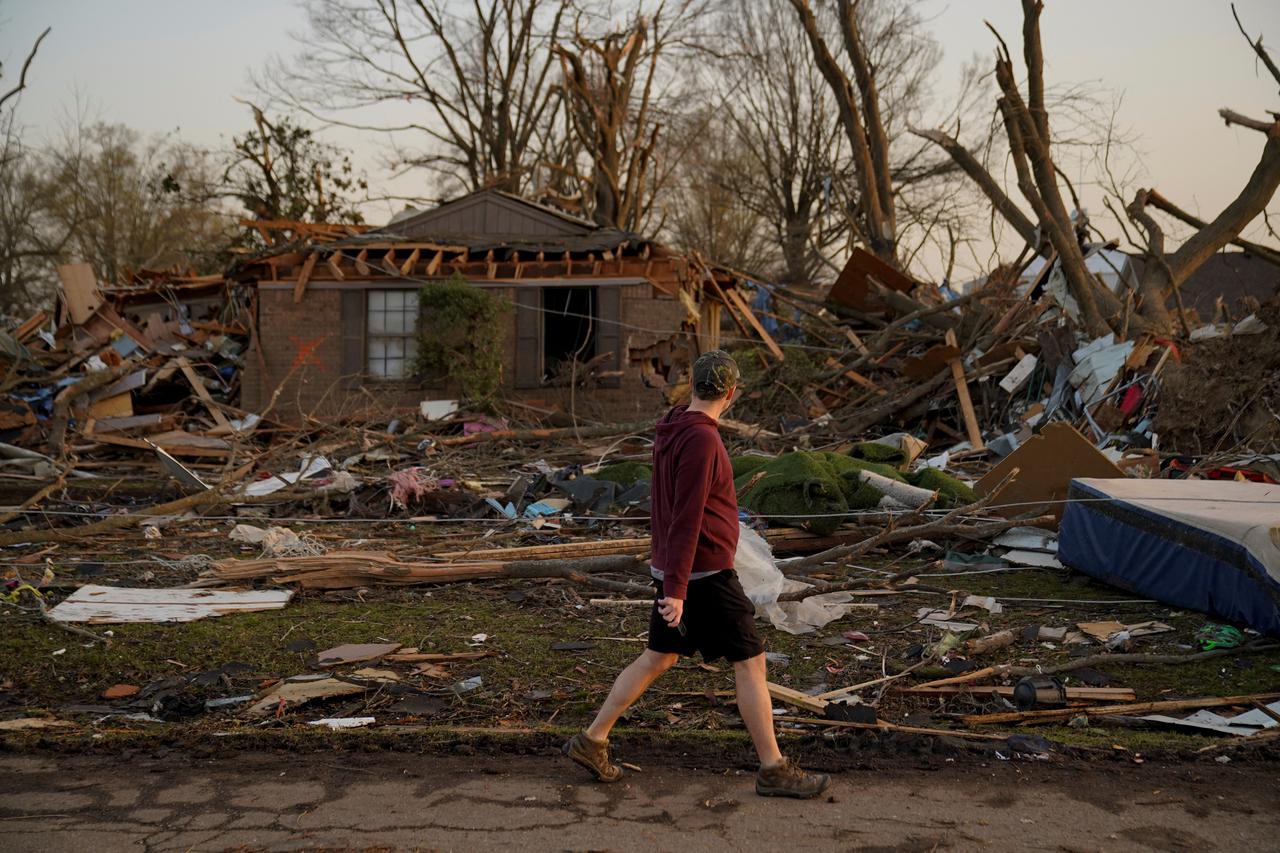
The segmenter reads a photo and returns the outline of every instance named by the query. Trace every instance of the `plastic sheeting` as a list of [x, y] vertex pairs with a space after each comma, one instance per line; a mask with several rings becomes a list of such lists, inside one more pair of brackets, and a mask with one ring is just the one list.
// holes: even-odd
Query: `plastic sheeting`
[[740, 524], [738, 547], [735, 557], [735, 569], [746, 594], [756, 606], [757, 617], [767, 618], [774, 627], [792, 634], [809, 633], [864, 606], [853, 602], [854, 596], [848, 592], [836, 592], [817, 595], [798, 601], [778, 602], [779, 595], [804, 589], [811, 585], [786, 578], [778, 567], [767, 542], [753, 530]]
[[1280, 486], [1232, 481], [1075, 479], [1070, 483], [1069, 502], [1061, 522], [1058, 557], [1064, 564], [1104, 581], [1175, 606], [1201, 611], [1273, 635], [1280, 635]]

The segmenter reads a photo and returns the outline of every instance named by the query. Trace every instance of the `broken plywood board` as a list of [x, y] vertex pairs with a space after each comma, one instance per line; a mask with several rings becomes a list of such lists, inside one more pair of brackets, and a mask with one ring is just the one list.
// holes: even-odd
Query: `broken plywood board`
[[1000, 556], [1002, 560], [1015, 565], [1044, 568], [1059, 569], [1065, 568], [1054, 554], [1041, 551], [1014, 549]]
[[1058, 549], [1057, 536], [1038, 528], [1026, 527], [1015, 527], [1001, 534], [993, 540], [993, 544], [999, 546], [1017, 550], [1056, 553]]
[[196, 589], [159, 589], [125, 588], [85, 585], [49, 611], [49, 617], [57, 622], [101, 624], [186, 622], [238, 612], [254, 612], [284, 608], [294, 591], [239, 591]]
[[283, 704], [285, 707], [301, 705], [314, 700], [350, 695], [365, 692], [367, 685], [354, 683], [329, 676], [307, 675], [280, 682], [270, 690], [257, 702], [248, 708], [246, 712], [249, 716], [265, 716], [273, 712]]
[[367, 643], [365, 644], [344, 644], [321, 652], [317, 655], [318, 665], [325, 668], [370, 661], [378, 659], [395, 652], [403, 646], [398, 643]]
[[991, 508], [1008, 517], [1027, 514], [1051, 514], [1060, 520], [1072, 478], [1124, 478], [1124, 473], [1068, 423], [1051, 423], [1039, 434], [1022, 444], [975, 484], [975, 492], [984, 497], [997, 487], [1014, 468], [1018, 469], [1018, 475], [1002, 489]]
[[96, 277], [90, 264], [86, 263], [57, 265], [57, 273], [61, 281], [66, 304], [72, 323], [77, 326], [85, 324], [103, 303], [103, 298], [98, 289]]

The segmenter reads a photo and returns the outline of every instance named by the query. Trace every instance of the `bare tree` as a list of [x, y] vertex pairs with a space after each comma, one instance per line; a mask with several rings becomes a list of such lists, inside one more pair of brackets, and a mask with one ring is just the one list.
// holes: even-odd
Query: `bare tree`
[[177, 266], [204, 271], [218, 270], [223, 261], [219, 254], [230, 242], [229, 219], [216, 205], [221, 193], [215, 164], [207, 153], [165, 138], [147, 140], [125, 125], [96, 124], [66, 128], [62, 139], [45, 151], [44, 177], [47, 193], [42, 226], [50, 234], [67, 234], [60, 259], [90, 262], [101, 281], [117, 282], [131, 269]]
[[19, 79], [16, 85], [0, 95], [0, 110], [8, 102], [19, 95], [26, 87], [27, 74], [42, 42], [52, 29], [47, 27], [36, 39], [20, 70]]
[[667, 150], [677, 163], [673, 178], [660, 200], [665, 226], [665, 238], [675, 245], [744, 272], [777, 279], [782, 273], [777, 239], [772, 222], [760, 213], [759, 199], [749, 198], [747, 192], [756, 188], [767, 189], [759, 174], [759, 152], [725, 120], [721, 106], [708, 104], [677, 120], [668, 133]]
[[230, 158], [222, 177], [227, 191], [251, 217], [267, 220], [281, 219], [320, 222], [360, 223], [364, 220], [351, 194], [368, 189], [366, 180], [353, 169], [349, 154], [321, 141], [310, 131], [288, 116], [271, 119], [256, 106], [251, 106], [255, 128], [240, 136], [233, 137]]
[[[1258, 130], [1268, 135], [1262, 156], [1246, 186], [1212, 223], [1205, 224], [1173, 254], [1165, 251], [1163, 230], [1146, 209], [1149, 205], [1160, 207], [1161, 196], [1151, 190], [1140, 190], [1127, 208], [1127, 213], [1147, 234], [1147, 264], [1136, 295], [1138, 316], [1130, 316], [1117, 296], [1100, 283], [1087, 268], [1081, 243], [1082, 222], [1072, 217], [1062, 195], [1065, 184], [1077, 212], [1080, 206], [1054, 159], [1055, 139], [1051, 134], [1043, 66], [1044, 60], [1040, 34], [1041, 0], [1022, 0], [1023, 14], [1022, 40], [1026, 79], [1026, 96], [1020, 90], [1010, 51], [998, 32], [995, 71], [1000, 94], [997, 104], [1009, 144], [1010, 157], [1016, 170], [1018, 190], [1031, 208], [1034, 216], [1025, 215], [981, 162], [953, 136], [938, 130], [914, 130], [940, 147], [966, 172], [1019, 234], [1038, 251], [1053, 251], [1085, 328], [1093, 336], [1136, 327], [1169, 334], [1175, 322], [1167, 304], [1171, 294], [1178, 300], [1178, 286], [1213, 253], [1238, 237], [1241, 230], [1264, 209], [1280, 184], [1280, 124], [1246, 118], [1226, 109], [1220, 112], [1225, 121]], [[1249, 41], [1256, 53], [1265, 54], [1260, 42]]]
[[[1139, 189], [1126, 210], [1131, 219], [1142, 227], [1146, 235], [1145, 255], [1147, 259], [1139, 285], [1139, 292], [1146, 315], [1156, 328], [1167, 331], [1173, 326], [1167, 307], [1168, 296], [1172, 293], [1179, 307], [1179, 316], [1185, 325], [1178, 289], [1195, 270], [1228, 243], [1239, 242], [1239, 235], [1266, 207], [1280, 187], [1280, 118], [1274, 112], [1269, 119], [1254, 119], [1224, 107], [1218, 113], [1227, 125], [1235, 125], [1262, 133], [1266, 139], [1258, 162], [1245, 185], [1234, 199], [1211, 222], [1202, 222], [1187, 215], [1153, 189]], [[1148, 206], [1163, 211], [1195, 227], [1194, 232], [1173, 252], [1166, 251], [1164, 229], [1148, 211]], [[1250, 38], [1232, 4], [1232, 11], [1241, 33], [1274, 80], [1280, 85], [1280, 70], [1262, 43], [1262, 38]], [[1262, 248], [1264, 255], [1276, 256], [1274, 250]]]
[[[860, 243], [885, 261], [904, 269], [926, 241], [938, 242], [941, 231], [953, 234], [966, 226], [952, 178], [958, 167], [950, 160], [936, 156], [927, 145], [909, 141], [904, 129], [932, 95], [931, 73], [941, 57], [941, 46], [925, 32], [923, 19], [914, 5], [896, 0], [835, 0], [830, 16], [808, 0], [789, 0], [811, 49], [813, 61], [828, 86], [847, 146], [850, 167], [841, 174], [848, 180], [847, 214], [854, 242]], [[956, 125], [969, 112], [980, 81], [972, 69], [966, 69], [955, 105], [944, 123]], [[913, 230], [916, 246], [904, 251], [904, 231]]]
[[39, 228], [39, 219], [45, 205], [45, 185], [41, 177], [38, 159], [21, 138], [15, 115], [14, 101], [26, 87], [28, 72], [41, 44], [50, 31], [47, 27], [36, 39], [21, 67], [17, 83], [0, 95], [0, 312], [10, 314], [26, 310], [43, 300], [44, 292], [51, 282], [48, 260], [56, 254], [57, 246], [51, 245]]
[[663, 128], [663, 102], [672, 99], [675, 77], [666, 66], [674, 49], [685, 44], [684, 39], [706, 9], [704, 0], [681, 0], [670, 6], [664, 0], [647, 15], [641, 5], [629, 13], [626, 25], [597, 36], [583, 32], [584, 15], [577, 16], [574, 35], [554, 47], [562, 66], [562, 81], [570, 123], [582, 156], [565, 167], [585, 190], [587, 213], [598, 223], [630, 231], [646, 231], [650, 227], [657, 195], [672, 169], [660, 163], [660, 145]]
[[[493, 187], [520, 193], [538, 188], [540, 168], [572, 154], [564, 145], [563, 124], [556, 119], [562, 105], [552, 77], [557, 63], [550, 50], [559, 37], [567, 5], [560, 0], [304, 0], [310, 31], [301, 37], [301, 52], [292, 64], [273, 68], [265, 88], [295, 108], [332, 123], [418, 138], [418, 144], [398, 147], [394, 166], [431, 168], [445, 183], [471, 190]], [[407, 122], [373, 121], [367, 114], [385, 116], [398, 107], [410, 110]]]
[[12, 111], [0, 118], [3, 125], [0, 129], [0, 312], [11, 315], [25, 312], [44, 301], [51, 292], [54, 280], [52, 264], [69, 234], [51, 232], [42, 226], [49, 199], [48, 184], [45, 180], [38, 155], [26, 145], [17, 131]]
[[721, 69], [720, 111], [729, 121], [717, 123], [724, 147], [740, 151], [740, 156], [726, 162], [724, 171], [707, 173], [732, 191], [771, 235], [776, 257], [764, 272], [787, 284], [810, 284], [818, 279], [827, 251], [847, 234], [839, 187], [843, 182], [838, 174], [849, 165], [831, 93], [813, 63], [805, 36], [797, 25], [787, 0], [737, 0], [722, 11], [720, 22], [726, 41]]

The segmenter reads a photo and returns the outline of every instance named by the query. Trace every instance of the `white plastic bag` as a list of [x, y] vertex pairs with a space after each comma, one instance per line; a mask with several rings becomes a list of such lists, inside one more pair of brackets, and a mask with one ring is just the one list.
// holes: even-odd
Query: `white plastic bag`
[[848, 592], [827, 593], [798, 601], [778, 602], [779, 595], [806, 588], [808, 584], [786, 578], [777, 566], [768, 543], [757, 532], [740, 524], [739, 538], [735, 559], [735, 570], [746, 594], [756, 607], [757, 616], [766, 617], [777, 628], [793, 634], [809, 633], [847, 614], [853, 608], [849, 605], [852, 597]]

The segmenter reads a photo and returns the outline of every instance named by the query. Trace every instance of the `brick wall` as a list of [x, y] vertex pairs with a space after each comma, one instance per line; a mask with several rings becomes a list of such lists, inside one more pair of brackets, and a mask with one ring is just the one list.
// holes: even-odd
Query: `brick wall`
[[[419, 382], [366, 382], [356, 388], [344, 381], [342, 305], [342, 290], [309, 287], [300, 305], [293, 302], [292, 289], [258, 289], [258, 321], [262, 359], [251, 349], [246, 355], [240, 406], [249, 411], [263, 411], [276, 387], [289, 375], [271, 415], [282, 420], [297, 420], [303, 413], [326, 418], [363, 414], [385, 419], [416, 410], [419, 400], [453, 397], [448, 389], [424, 388]], [[661, 390], [646, 387], [638, 370], [627, 362], [627, 352], [670, 335], [627, 328], [631, 326], [660, 330], [677, 330], [687, 311], [676, 298], [657, 296], [648, 284], [622, 286], [620, 310], [623, 376], [617, 388], [578, 389], [573, 395], [568, 388], [517, 390], [510, 388], [515, 374], [515, 314], [510, 315], [505, 339], [503, 367], [509, 396], [533, 406], [576, 413], [580, 418], [621, 421], [640, 420], [656, 416], [666, 407]], [[494, 288], [495, 295], [511, 299], [513, 288]], [[265, 360], [266, 374], [260, 367]]]

